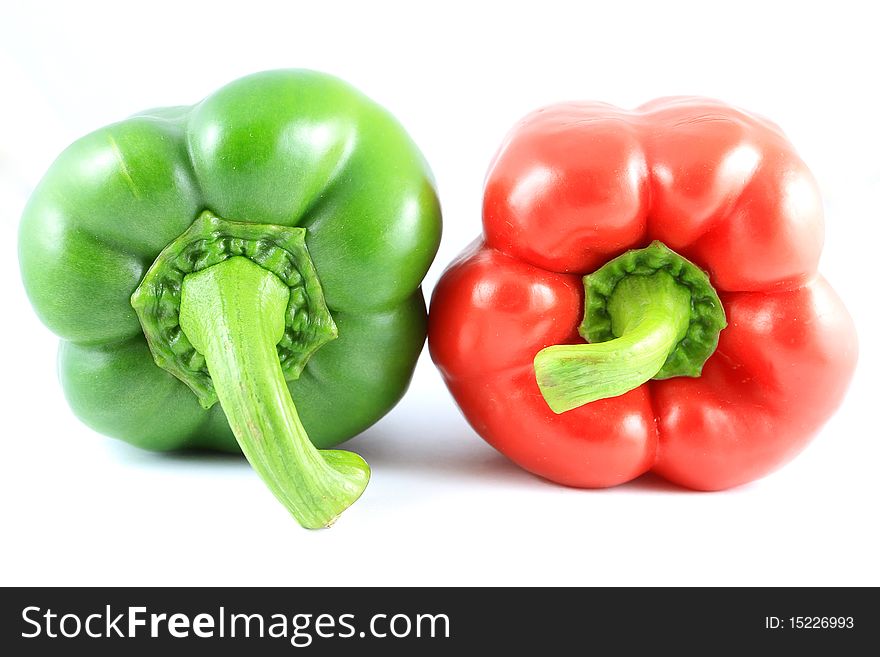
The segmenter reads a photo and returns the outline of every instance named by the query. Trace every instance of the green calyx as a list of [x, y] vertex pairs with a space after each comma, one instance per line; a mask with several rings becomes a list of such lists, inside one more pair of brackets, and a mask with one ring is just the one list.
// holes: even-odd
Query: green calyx
[[552, 410], [561, 413], [590, 402], [623, 394], [651, 379], [662, 379], [680, 376], [698, 377], [704, 364], [717, 347], [720, 332], [727, 324], [723, 307], [705, 272], [661, 243], [656, 241], [646, 248], [628, 251], [584, 278], [586, 296], [584, 318], [578, 332], [591, 344], [550, 346], [540, 351], [533, 361], [539, 389]]
[[297, 379], [311, 355], [321, 346], [337, 337], [337, 328], [326, 305], [318, 277], [305, 244], [305, 229], [274, 225], [230, 222], [205, 210], [185, 232], [163, 249], [132, 296], [131, 303], [137, 314], [156, 364], [171, 373], [190, 387], [204, 408], [210, 408], [218, 399], [204, 356], [195, 348], [179, 323], [182, 284], [185, 277], [237, 256], [245, 257], [278, 277], [289, 289], [289, 299], [284, 317], [284, 332], [276, 347], [285, 380]]
[[359, 455], [341, 450], [319, 450], [313, 446], [301, 422], [286, 381], [297, 378], [311, 355], [338, 333], [324, 300], [322, 289], [304, 241], [305, 229], [270, 225], [233, 223], [205, 211], [187, 231], [162, 251], [131, 298], [156, 363], [189, 385], [206, 409], [219, 400], [229, 424], [245, 456], [277, 498], [305, 528], [327, 527], [362, 494], [370, 478], [370, 468]]

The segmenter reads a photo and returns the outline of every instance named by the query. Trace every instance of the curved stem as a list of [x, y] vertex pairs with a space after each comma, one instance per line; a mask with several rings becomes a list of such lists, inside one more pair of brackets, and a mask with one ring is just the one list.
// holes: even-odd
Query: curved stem
[[595, 344], [559, 345], [545, 348], [536, 355], [534, 362], [537, 383], [544, 398], [555, 413], [561, 413], [590, 402], [623, 394], [656, 376], [674, 349], [686, 334], [691, 318], [691, 294], [666, 273], [659, 272], [649, 275], [632, 275], [619, 282], [612, 295], [608, 307], [615, 339]]
[[273, 493], [304, 528], [318, 528], [328, 526], [361, 495], [369, 480], [370, 468], [360, 456], [343, 450], [319, 450], [314, 447], [301, 423], [282, 371], [276, 347], [284, 332], [284, 318], [289, 298], [289, 289], [277, 276], [244, 257], [233, 257], [183, 278], [180, 308], [180, 326], [192, 344], [204, 357], [221, 405], [245, 456]]

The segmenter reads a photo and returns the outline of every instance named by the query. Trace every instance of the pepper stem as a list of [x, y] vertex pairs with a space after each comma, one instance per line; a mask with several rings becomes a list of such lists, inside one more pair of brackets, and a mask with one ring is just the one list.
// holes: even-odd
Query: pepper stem
[[660, 271], [652, 274], [628, 276], [618, 283], [609, 300], [608, 307], [614, 339], [594, 344], [560, 345], [545, 348], [535, 356], [534, 365], [538, 386], [552, 411], [561, 413], [590, 402], [623, 394], [637, 387], [657, 375], [678, 343], [683, 339], [689, 327], [691, 314], [691, 294], [666, 272]]
[[236, 256], [184, 277], [181, 291], [180, 327], [198, 352], [203, 355], [220, 402], [235, 436], [247, 459], [273, 493], [304, 528], [319, 528], [328, 526], [361, 495], [369, 480], [370, 468], [358, 454], [341, 450], [319, 450], [313, 446], [300, 420], [283, 374], [276, 346], [283, 337], [290, 290], [276, 275], [244, 257]]

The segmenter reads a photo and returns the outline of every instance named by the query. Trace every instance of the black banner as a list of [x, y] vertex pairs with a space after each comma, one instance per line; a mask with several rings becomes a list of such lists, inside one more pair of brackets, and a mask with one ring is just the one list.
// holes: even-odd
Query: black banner
[[878, 611], [873, 589], [784, 589], [604, 588], [426, 589], [311, 588], [233, 589], [19, 588], [2, 590], [1, 625], [3, 654], [61, 654], [80, 647], [90, 655], [118, 655], [130, 648], [161, 650], [162, 655], [191, 654], [194, 648], [271, 655], [304, 653], [320, 655], [367, 649], [390, 654], [447, 654], [456, 648], [492, 646], [493, 651], [587, 654], [599, 650], [625, 655], [636, 649], [669, 650], [677, 654], [710, 654], [737, 649], [807, 649], [847, 655], [854, 647], [869, 645], [876, 639]]

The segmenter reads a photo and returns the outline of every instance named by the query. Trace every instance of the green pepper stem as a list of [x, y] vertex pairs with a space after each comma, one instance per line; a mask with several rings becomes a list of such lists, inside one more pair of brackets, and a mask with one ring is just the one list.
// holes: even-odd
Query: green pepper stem
[[276, 347], [284, 332], [284, 319], [290, 295], [289, 289], [277, 276], [244, 257], [236, 256], [183, 278], [180, 307], [180, 326], [196, 350], [204, 356], [220, 402], [235, 436], [246, 457], [273, 493], [303, 527], [319, 528], [328, 526], [361, 495], [369, 480], [370, 470], [365, 461], [355, 453], [339, 450], [318, 450], [311, 443], [298, 415], [283, 374]]
[[634, 275], [626, 277], [617, 284], [607, 306], [615, 339], [594, 344], [558, 345], [542, 349], [534, 358], [534, 367], [539, 388], [550, 408], [558, 414], [596, 400], [617, 396], [635, 388], [657, 375], [674, 349], [687, 332], [691, 316], [691, 294], [668, 274], [661, 271], [648, 275]]

